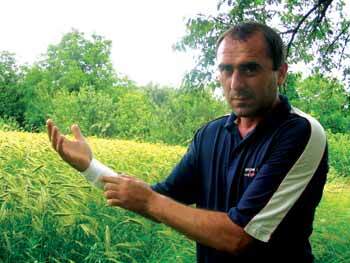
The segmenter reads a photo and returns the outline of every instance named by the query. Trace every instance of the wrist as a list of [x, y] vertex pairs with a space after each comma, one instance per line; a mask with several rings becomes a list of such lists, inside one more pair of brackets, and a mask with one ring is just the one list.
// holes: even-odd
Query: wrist
[[78, 171], [82, 173], [89, 169], [90, 166], [92, 161], [95, 160], [91, 157], [90, 157], [86, 159], [82, 162], [82, 163], [80, 167], [76, 168]]
[[118, 174], [108, 167], [103, 164], [97, 160], [93, 158], [90, 163], [87, 169], [80, 173], [87, 179], [87, 180], [99, 188], [103, 188], [103, 185], [100, 179], [102, 175], [107, 175], [118, 176]]
[[167, 197], [164, 196], [152, 190], [152, 192], [149, 197], [147, 202], [146, 211], [147, 215], [153, 219], [158, 222], [163, 222], [162, 219], [162, 214], [163, 204], [165, 200]]

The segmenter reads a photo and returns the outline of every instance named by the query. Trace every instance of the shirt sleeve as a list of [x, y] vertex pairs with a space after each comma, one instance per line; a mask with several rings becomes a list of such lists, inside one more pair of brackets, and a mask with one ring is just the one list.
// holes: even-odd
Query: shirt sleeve
[[269, 155], [239, 201], [236, 207], [231, 208], [228, 213], [232, 221], [244, 228], [245, 232], [257, 239], [266, 242], [270, 239], [271, 235], [300, 197], [312, 178], [314, 177], [324, 155], [326, 147], [326, 138], [323, 129], [315, 119], [309, 117], [304, 119], [300, 118], [296, 121], [289, 122], [280, 132], [276, 137], [275, 141]]
[[196, 168], [197, 164], [197, 150], [198, 132], [197, 132], [186, 153], [175, 167], [167, 178], [163, 181], [159, 183], [152, 185], [151, 188], [155, 191], [159, 193], [170, 197], [175, 200], [185, 204], [191, 204], [195, 203], [197, 198], [198, 188], [197, 174], [198, 170]]

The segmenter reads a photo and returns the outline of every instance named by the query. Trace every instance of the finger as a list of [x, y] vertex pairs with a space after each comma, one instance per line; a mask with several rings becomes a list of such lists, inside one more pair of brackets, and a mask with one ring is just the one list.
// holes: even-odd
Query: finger
[[109, 190], [107, 191], [105, 191], [104, 194], [107, 200], [108, 199], [118, 199], [118, 193], [117, 191]]
[[71, 127], [71, 130], [76, 140], [81, 141], [85, 141], [85, 139], [80, 130], [79, 126], [75, 124], [74, 123]]
[[50, 142], [51, 140], [52, 129], [54, 124], [52, 120], [50, 119], [48, 119], [46, 123], [48, 135]]
[[102, 175], [100, 180], [104, 183], [109, 183], [120, 184], [122, 179], [120, 176], [114, 176], [106, 175]]
[[105, 184], [104, 185], [104, 191], [108, 191], [110, 190], [117, 191], [119, 189], [118, 184], [112, 183], [107, 183]]
[[121, 173], [123, 174], [119, 174], [120, 177], [127, 179], [133, 179], [135, 178], [129, 175], [125, 174]]
[[58, 152], [58, 148], [60, 143], [61, 140], [62, 142], [62, 136], [61, 135], [57, 135], [56, 138], [55, 150]]
[[58, 140], [57, 141], [56, 151], [62, 156], [64, 155], [63, 144], [66, 139], [64, 136], [59, 136]]
[[58, 129], [56, 126], [53, 126], [52, 131], [51, 137], [51, 141], [52, 147], [56, 150], [57, 141]]
[[118, 199], [108, 199], [107, 202], [108, 205], [111, 206], [121, 206], [122, 204], [122, 202]]

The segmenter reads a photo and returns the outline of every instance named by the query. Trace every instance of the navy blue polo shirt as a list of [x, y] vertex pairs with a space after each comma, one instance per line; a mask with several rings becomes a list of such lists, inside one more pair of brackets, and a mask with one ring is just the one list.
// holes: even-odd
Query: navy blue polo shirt
[[187, 152], [165, 180], [152, 186], [154, 190], [185, 204], [195, 204], [199, 208], [225, 212], [234, 223], [242, 227], [244, 231], [254, 238], [253, 244], [244, 252], [238, 255], [232, 255], [197, 243], [197, 262], [312, 262], [313, 258], [309, 238], [312, 232], [312, 224], [314, 217], [315, 209], [321, 198], [328, 170], [328, 159], [326, 138], [323, 128], [315, 119], [293, 107], [289, 104], [287, 98], [280, 96], [281, 102], [270, 112], [263, 119], [252, 132], [242, 138], [239, 133], [234, 114], [217, 119], [210, 122], [198, 130]]

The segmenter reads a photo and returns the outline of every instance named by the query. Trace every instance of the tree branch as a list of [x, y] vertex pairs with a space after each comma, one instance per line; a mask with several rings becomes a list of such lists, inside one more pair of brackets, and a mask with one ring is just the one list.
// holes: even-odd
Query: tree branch
[[[332, 0], [325, 0], [321, 2], [319, 7], [323, 6], [323, 7], [318, 14], [313, 20], [311, 24], [312, 26], [312, 33], [311, 31], [310, 35], [313, 35], [317, 29], [318, 25], [321, 30], [322, 30], [322, 27], [319, 26], [324, 18], [326, 17], [326, 14], [327, 10], [332, 2], [334, 1]], [[323, 34], [323, 31], [322, 32]]]
[[[305, 14], [294, 29], [293, 30], [292, 36], [287, 46], [287, 52], [286, 54], [287, 58], [290, 52], [290, 49], [294, 40], [295, 37], [297, 33], [301, 26], [308, 17], [317, 9], [322, 5], [325, 3], [328, 4], [327, 6], [327, 9], [330, 3], [334, 0], [319, 0], [318, 3]], [[329, 2], [330, 2], [329, 4], [328, 3]]]
[[220, 17], [208, 16], [210, 17], [216, 22], [226, 25], [230, 25], [230, 23], [224, 20], [224, 19]]
[[316, 24], [317, 24], [321, 23], [326, 14], [326, 12], [330, 5], [333, 1], [334, 0], [322, 0], [324, 1], [319, 1], [321, 7], [322, 4], [323, 6], [323, 8], [319, 14], [315, 19], [316, 20]]
[[316, 5], [310, 10], [309, 11], [306, 15], [303, 16], [303, 17], [299, 22], [295, 28], [293, 29], [293, 33], [291, 38], [287, 46], [287, 50], [286, 57], [290, 56], [289, 55], [290, 49], [293, 42], [296, 34], [303, 23], [312, 12], [317, 9], [318, 5]]
[[326, 55], [338, 40], [347, 30], [350, 26], [350, 22], [335, 38], [332, 42], [327, 48], [325, 52]]
[[280, 32], [280, 36], [281, 35], [289, 34], [295, 32], [295, 29], [289, 29], [289, 30], [282, 32]]
[[350, 36], [349, 34], [345, 40], [344, 45], [341, 52], [340, 58], [338, 64], [338, 69], [340, 69], [342, 59], [343, 59], [344, 52], [348, 42], [349, 42], [350, 38]]

